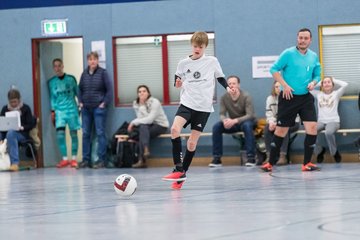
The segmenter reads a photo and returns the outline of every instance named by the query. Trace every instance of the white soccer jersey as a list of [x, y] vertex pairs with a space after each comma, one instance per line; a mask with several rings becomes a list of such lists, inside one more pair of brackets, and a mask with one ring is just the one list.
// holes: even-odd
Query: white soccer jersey
[[217, 58], [211, 56], [207, 56], [203, 55], [200, 59], [193, 60], [189, 57], [185, 59], [180, 61], [177, 67], [176, 75], [181, 77], [182, 82], [183, 80], [180, 96], [180, 103], [187, 107], [197, 111], [208, 112], [213, 112], [213, 98], [216, 81], [215, 80], [220, 77], [224, 77], [222, 70]]

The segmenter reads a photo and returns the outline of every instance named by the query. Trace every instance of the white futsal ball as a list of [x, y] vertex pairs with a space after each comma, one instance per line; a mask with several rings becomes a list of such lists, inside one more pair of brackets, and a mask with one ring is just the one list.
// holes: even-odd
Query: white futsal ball
[[136, 179], [132, 176], [127, 174], [123, 174], [119, 176], [118, 176], [115, 181], [114, 184], [114, 188], [117, 194], [122, 197], [129, 197], [135, 193], [137, 187], [137, 183]]

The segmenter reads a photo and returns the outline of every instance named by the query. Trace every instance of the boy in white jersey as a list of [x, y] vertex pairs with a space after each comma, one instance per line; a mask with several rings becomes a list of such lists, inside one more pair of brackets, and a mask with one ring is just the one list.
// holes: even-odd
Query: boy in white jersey
[[[180, 99], [180, 105], [176, 114], [171, 130], [172, 151], [175, 168], [173, 172], [163, 177], [162, 180], [173, 181], [172, 186], [173, 189], [180, 189], [186, 179], [186, 173], [192, 161], [200, 135], [204, 128], [210, 113], [214, 111], [212, 103], [215, 86], [215, 79], [231, 94], [236, 93], [228, 86], [220, 65], [216, 57], [206, 56], [204, 52], [208, 44], [208, 35], [204, 32], [195, 32], [191, 38], [192, 54], [185, 59], [180, 61], [177, 67], [174, 84], [176, 88], [181, 88]], [[183, 159], [182, 155], [182, 148], [180, 135], [182, 127], [186, 128], [190, 123], [191, 127], [191, 133], [187, 143], [187, 148]]]

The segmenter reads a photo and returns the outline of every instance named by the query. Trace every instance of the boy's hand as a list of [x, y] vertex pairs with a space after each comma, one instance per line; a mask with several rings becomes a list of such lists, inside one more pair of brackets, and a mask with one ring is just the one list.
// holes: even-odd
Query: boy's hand
[[175, 83], [175, 87], [177, 88], [181, 88], [182, 86], [182, 80], [179, 78], [177, 78]]

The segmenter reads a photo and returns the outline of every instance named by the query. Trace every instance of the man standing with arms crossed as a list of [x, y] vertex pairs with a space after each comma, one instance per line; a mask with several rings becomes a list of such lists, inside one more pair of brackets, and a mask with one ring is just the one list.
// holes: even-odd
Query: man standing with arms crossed
[[304, 28], [298, 31], [297, 36], [297, 46], [289, 48], [282, 52], [278, 59], [271, 68], [270, 71], [274, 79], [280, 83], [282, 87], [282, 91], [279, 96], [277, 124], [271, 146], [270, 157], [269, 162], [264, 164], [261, 169], [266, 172], [272, 171], [272, 167], [276, 164], [277, 159], [283, 140], [291, 126], [295, 124], [296, 115], [299, 114], [305, 128], [306, 134], [304, 142], [304, 159], [302, 167], [302, 171], [309, 171], [320, 170], [315, 164], [311, 163], [311, 157], [313, 153], [316, 141], [317, 133], [317, 120], [314, 102], [314, 97], [309, 93], [316, 85], [320, 80], [321, 68], [317, 54], [308, 48], [311, 43], [312, 35], [310, 29]]

